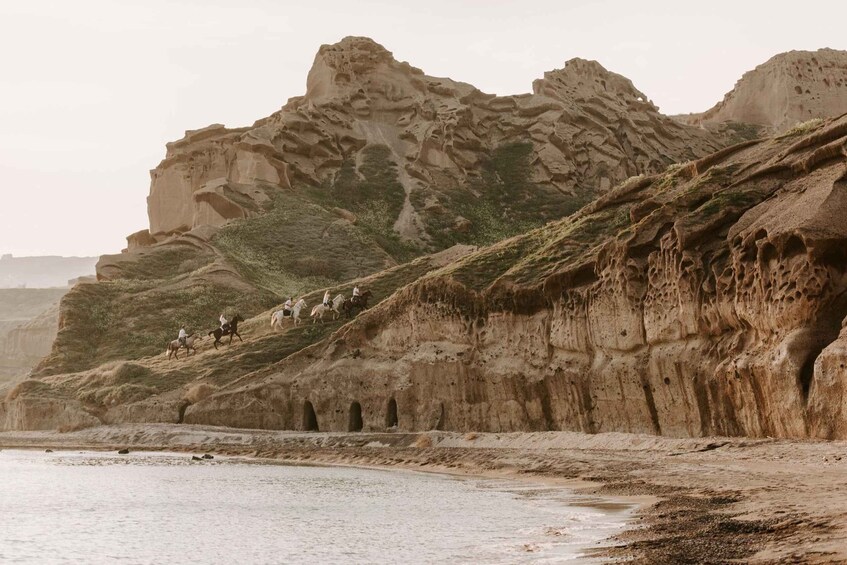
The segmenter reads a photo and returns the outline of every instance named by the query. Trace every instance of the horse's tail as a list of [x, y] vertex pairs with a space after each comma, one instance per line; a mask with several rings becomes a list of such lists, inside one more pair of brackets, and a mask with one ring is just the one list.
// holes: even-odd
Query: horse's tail
[[316, 306], [312, 308], [310, 315], [311, 317], [315, 317], [318, 311], [320, 305], [316, 305]]

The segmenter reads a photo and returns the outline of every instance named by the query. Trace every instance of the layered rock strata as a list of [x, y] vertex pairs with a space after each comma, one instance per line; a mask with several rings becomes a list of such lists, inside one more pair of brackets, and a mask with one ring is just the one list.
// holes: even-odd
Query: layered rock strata
[[491, 431], [558, 430], [643, 432], [675, 436], [726, 435], [847, 438], [847, 341], [840, 329], [847, 312], [847, 228], [841, 219], [847, 212], [847, 119], [840, 119], [802, 137], [744, 143], [661, 175], [631, 179], [573, 217], [482, 251], [421, 280], [338, 332], [323, 347], [307, 350], [282, 363], [277, 374], [260, 383], [217, 394], [186, 409], [185, 422], [269, 428], [340, 430], [400, 428]]
[[368, 38], [348, 37], [337, 44], [321, 46], [309, 73], [305, 95], [293, 98], [279, 111], [247, 128], [228, 129], [218, 124], [187, 133], [184, 139], [168, 144], [166, 157], [153, 172], [148, 204], [150, 231], [131, 235], [130, 247], [147, 244], [201, 225], [218, 225], [231, 219], [248, 217], [264, 206], [269, 191], [289, 189], [294, 185], [321, 186], [335, 178], [345, 161], [359, 162], [363, 148], [375, 145], [388, 146], [407, 199], [394, 227], [399, 235], [414, 240], [427, 240], [426, 216], [437, 203], [437, 191], [467, 186], [470, 180], [479, 178], [492, 150], [510, 142], [531, 143], [531, 180], [572, 197], [588, 198], [635, 174], [657, 172], [672, 162], [703, 156], [726, 142], [666, 117], [626, 78], [608, 71], [596, 62], [577, 59], [535, 81], [532, 94], [502, 97], [486, 94], [468, 84], [425, 75], [421, 70], [395, 60], [388, 51]]

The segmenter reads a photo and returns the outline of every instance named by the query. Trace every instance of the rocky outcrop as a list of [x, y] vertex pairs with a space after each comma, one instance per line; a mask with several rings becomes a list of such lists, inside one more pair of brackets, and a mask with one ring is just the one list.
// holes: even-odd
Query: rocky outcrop
[[31, 368], [50, 352], [58, 330], [59, 305], [55, 304], [33, 319], [19, 325], [10, 331], [0, 345], [0, 355], [5, 363], [11, 362], [21, 367]]
[[[148, 199], [148, 213], [150, 221], [149, 235], [154, 237], [184, 232], [203, 225], [219, 225], [228, 220], [247, 217], [255, 213], [269, 200], [269, 195], [260, 186], [267, 185], [277, 188], [289, 188], [287, 165], [269, 140], [254, 136], [248, 128], [228, 129], [218, 123], [200, 130], [188, 131], [183, 139], [168, 144], [166, 157], [151, 173], [151, 187]], [[148, 236], [136, 236], [130, 240], [130, 246], [149, 242]]]
[[218, 225], [230, 219], [247, 217], [262, 209], [270, 192], [298, 186], [327, 186], [347, 162], [361, 163], [363, 148], [376, 145], [388, 147], [405, 194], [405, 202], [394, 223], [395, 232], [409, 239], [423, 241], [432, 236], [432, 210], [448, 189], [467, 188], [471, 180], [480, 178], [493, 150], [507, 143], [531, 143], [530, 180], [567, 197], [589, 198], [634, 174], [658, 172], [672, 162], [700, 157], [726, 142], [665, 117], [628, 79], [608, 71], [596, 62], [575, 59], [533, 83], [533, 94], [501, 97], [485, 94], [468, 84], [425, 75], [421, 70], [395, 60], [386, 49], [367, 38], [349, 37], [334, 45], [322, 45], [308, 75], [305, 95], [290, 100], [280, 111], [246, 128], [228, 129], [218, 125], [187, 133], [184, 139], [168, 144], [166, 159], [153, 171], [148, 207], [150, 235], [132, 236], [130, 247], [205, 224]]
[[845, 337], [839, 331], [847, 315], [847, 229], [840, 219], [847, 211], [847, 124], [846, 118], [818, 127], [812, 134], [742, 144], [658, 176], [633, 178], [571, 218], [466, 257], [408, 287], [332, 336], [320, 350], [311, 349], [283, 362], [276, 373], [261, 382], [218, 393], [186, 409], [185, 422], [272, 428], [338, 430], [398, 428], [501, 431], [530, 430], [626, 431], [678, 436], [723, 435], [847, 438]]
[[[426, 76], [368, 39], [350, 38], [320, 49], [303, 95], [249, 129], [229, 130], [215, 125], [172, 145], [153, 182], [165, 208], [149, 232], [132, 235], [127, 253], [102, 259], [96, 285], [81, 285], [64, 300], [57, 345], [36, 376], [0, 403], [0, 417], [7, 427], [79, 426], [87, 422], [160, 421], [303, 430], [556, 430], [644, 432], [672, 436], [724, 435], [847, 438], [843, 321], [847, 316], [847, 230], [840, 218], [847, 212], [847, 117], [808, 123], [774, 138], [751, 140], [702, 156], [708, 147], [722, 146], [708, 131], [685, 127], [663, 116], [630, 82], [593, 62], [577, 60], [535, 82], [533, 94], [505, 97], [488, 96], [465, 84]], [[379, 304], [351, 322], [293, 328], [276, 335], [266, 322], [279, 295], [304, 295], [311, 305], [322, 296], [321, 285], [347, 295], [355, 276]], [[233, 303], [245, 316], [245, 342], [170, 364], [155, 356], [172, 336], [174, 319], [198, 328]], [[480, 249], [465, 247], [408, 261], [428, 247], [447, 247], [448, 234], [478, 230], [480, 223], [499, 237], [501, 224], [514, 223], [526, 232]], [[540, 225], [583, 197], [594, 200], [566, 218]], [[535, 213], [537, 222], [526, 227], [517, 212]], [[267, 159], [251, 161], [242, 142]], [[495, 210], [487, 219], [471, 215], [484, 208]], [[187, 391], [206, 384], [202, 397]]]
[[777, 55], [742, 76], [733, 89], [713, 108], [703, 113], [684, 117], [684, 121], [693, 124], [718, 124], [726, 122], [740, 122], [762, 126], [773, 132], [782, 132], [806, 121], [839, 116], [847, 112], [847, 51], [820, 49], [816, 51], [793, 51]]
[[0, 386], [6, 381], [23, 378], [50, 350], [57, 331], [58, 323], [58, 301], [65, 293], [67, 289], [0, 289], [0, 374]]

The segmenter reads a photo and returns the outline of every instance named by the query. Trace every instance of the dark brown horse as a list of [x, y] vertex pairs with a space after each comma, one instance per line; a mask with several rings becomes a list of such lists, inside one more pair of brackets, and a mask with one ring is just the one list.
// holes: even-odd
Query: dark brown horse
[[215, 349], [218, 349], [218, 344], [222, 342], [221, 337], [228, 335], [230, 336], [229, 344], [232, 343], [233, 336], [237, 336], [240, 341], [243, 341], [240, 335], [237, 331], [238, 323], [245, 321], [237, 313], [234, 318], [227, 325], [225, 330], [219, 327], [208, 333], [209, 337], [214, 336], [215, 340], [213, 343]]
[[369, 307], [368, 302], [373, 293], [369, 290], [367, 290], [360, 295], [346, 300], [342, 305], [342, 309], [348, 319], [349, 318], [358, 314], [356, 310], [361, 311], [365, 310]]

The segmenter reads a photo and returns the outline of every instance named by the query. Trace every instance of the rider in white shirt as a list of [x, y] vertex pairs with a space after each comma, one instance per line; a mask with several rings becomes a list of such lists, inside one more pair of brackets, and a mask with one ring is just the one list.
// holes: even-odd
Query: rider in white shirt
[[323, 298], [323, 305], [327, 307], [330, 307], [330, 292], [331, 291], [327, 290], [326, 291]]
[[352, 293], [353, 298], [354, 297], [358, 297], [360, 296], [360, 292], [358, 286], [354, 286]]
[[222, 313], [219, 318], [221, 330], [222, 329], [223, 331], [228, 324], [228, 321], [224, 314]]
[[186, 346], [187, 333], [184, 327], [185, 326], [182, 326], [179, 331], [178, 338], [178, 340], [181, 346]]
[[293, 307], [293, 302], [291, 297], [289, 297], [283, 305], [283, 315], [290, 314], [291, 311]]

